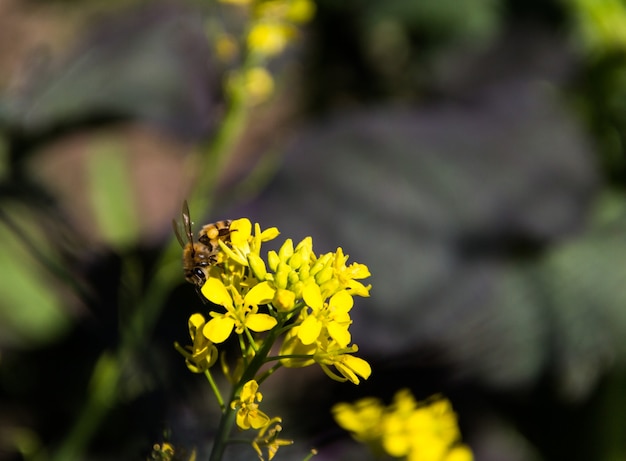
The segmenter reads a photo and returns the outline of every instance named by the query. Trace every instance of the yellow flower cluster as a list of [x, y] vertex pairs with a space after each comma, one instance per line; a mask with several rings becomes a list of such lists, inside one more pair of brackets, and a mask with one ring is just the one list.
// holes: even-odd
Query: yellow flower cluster
[[473, 461], [473, 455], [469, 447], [461, 443], [461, 436], [458, 426], [456, 416], [449, 401], [441, 397], [436, 397], [424, 402], [417, 402], [409, 390], [404, 389], [397, 392], [391, 405], [386, 407], [376, 398], [364, 398], [352, 404], [340, 403], [333, 407], [334, 418], [340, 426], [350, 432], [355, 439], [366, 444], [377, 454], [386, 453], [394, 457], [403, 458], [409, 461]]
[[239, 44], [237, 39], [230, 34], [225, 32], [216, 37], [216, 52], [225, 61], [231, 61], [238, 53], [240, 48], [244, 49], [248, 59], [248, 66], [239, 72], [234, 72], [231, 81], [231, 85], [242, 85], [245, 89], [249, 101], [253, 104], [263, 102], [272, 94], [274, 87], [274, 81], [272, 76], [265, 66], [266, 61], [283, 53], [287, 46], [297, 38], [300, 25], [311, 20], [315, 13], [315, 3], [311, 0], [220, 0], [221, 3], [232, 4], [247, 11], [249, 19], [246, 31]]
[[[260, 333], [279, 328], [286, 332], [280, 354], [281, 364], [288, 367], [301, 367], [319, 363], [325, 372], [333, 379], [359, 384], [359, 377], [368, 378], [372, 370], [365, 360], [350, 355], [358, 350], [356, 345], [350, 345], [351, 339], [349, 328], [351, 321], [349, 313], [353, 305], [353, 296], [369, 296], [370, 286], [363, 285], [359, 280], [370, 276], [366, 265], [354, 263], [347, 265], [347, 258], [341, 249], [318, 256], [313, 252], [311, 237], [307, 237], [294, 247], [292, 240], [287, 238], [278, 251], [268, 251], [267, 265], [260, 252], [262, 243], [274, 239], [279, 231], [273, 228], [262, 231], [257, 223], [253, 234], [251, 222], [244, 218], [231, 223], [231, 245], [220, 242], [225, 257], [223, 263], [212, 268], [209, 279], [201, 289], [202, 294], [211, 302], [224, 307], [224, 312], [210, 312], [211, 319], [201, 329], [206, 340], [218, 344], [224, 342], [233, 332], [251, 337], [251, 332]], [[194, 339], [204, 350], [207, 345]], [[254, 349], [256, 342], [250, 341]]]
[[[349, 326], [352, 322], [350, 315], [355, 296], [368, 297], [371, 286], [360, 282], [371, 275], [364, 264], [350, 263], [341, 249], [320, 255], [314, 254], [312, 238], [308, 236], [294, 246], [292, 239], [286, 239], [279, 249], [261, 253], [263, 244], [276, 238], [280, 234], [277, 228], [262, 229], [243, 217], [230, 223], [229, 238], [216, 240], [221, 251], [215, 257], [217, 262], [208, 268], [206, 281], [200, 290], [203, 296], [216, 306], [207, 316], [195, 312], [189, 319], [189, 333], [193, 344], [183, 347], [175, 343], [176, 348], [185, 358], [187, 366], [193, 373], [204, 373], [212, 384], [224, 413], [236, 412], [234, 421], [241, 430], [255, 429], [259, 433], [250, 443], [262, 460], [262, 449], [267, 449], [268, 459], [272, 459], [279, 447], [292, 442], [277, 438], [281, 430], [280, 418], [271, 418], [259, 408], [262, 396], [258, 386], [279, 367], [303, 367], [317, 363], [331, 379], [357, 384], [371, 375], [370, 365], [364, 360], [353, 355], [358, 349], [352, 342]], [[234, 336], [238, 342], [241, 354], [231, 371], [222, 353], [222, 370], [234, 387], [228, 405], [224, 405], [209, 369], [217, 362], [219, 345]], [[275, 356], [268, 355], [277, 348], [280, 352]], [[280, 348], [274, 346], [281, 340]]]

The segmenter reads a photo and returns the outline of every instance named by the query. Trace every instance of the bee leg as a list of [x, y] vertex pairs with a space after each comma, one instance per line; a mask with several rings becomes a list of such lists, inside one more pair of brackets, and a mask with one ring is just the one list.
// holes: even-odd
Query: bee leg
[[202, 293], [201, 291], [201, 287], [195, 285], [195, 290], [198, 295], [203, 303], [204, 304], [208, 304], [209, 302], [206, 298]]

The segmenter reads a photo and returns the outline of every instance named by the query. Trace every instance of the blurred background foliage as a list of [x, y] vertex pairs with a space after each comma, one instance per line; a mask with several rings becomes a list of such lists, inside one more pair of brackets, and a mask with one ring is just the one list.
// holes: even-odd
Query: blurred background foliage
[[171, 344], [185, 341], [187, 317], [203, 307], [191, 286], [185, 285], [170, 224], [189, 197], [195, 224], [245, 215], [296, 240], [312, 234], [318, 253], [339, 247], [372, 270], [372, 298], [360, 301], [354, 309], [353, 338], [374, 369], [371, 379], [357, 388], [329, 382], [321, 372], [280, 370], [265, 402], [283, 416], [286, 436], [297, 440], [277, 456], [299, 460], [310, 445], [318, 447], [321, 459], [353, 459], [361, 452], [333, 423], [328, 410], [336, 402], [373, 394], [387, 400], [401, 387], [410, 387], [419, 400], [439, 391], [447, 395], [458, 412], [464, 437], [479, 461], [626, 460], [626, 160], [626, 3], [622, 0], [317, 0], [313, 20], [298, 29], [297, 39], [244, 82], [251, 88], [235, 122], [232, 117], [234, 73], [245, 61], [228, 37], [239, 37], [248, 27], [241, 5], [203, 1], [4, 0], [0, 10], [0, 459], [145, 459], [166, 431], [175, 446], [204, 455], [214, 426], [216, 408], [202, 379], [190, 375]]

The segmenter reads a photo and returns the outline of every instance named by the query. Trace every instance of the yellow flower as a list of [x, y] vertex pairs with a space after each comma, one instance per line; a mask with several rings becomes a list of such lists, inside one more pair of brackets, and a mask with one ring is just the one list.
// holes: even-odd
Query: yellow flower
[[270, 98], [274, 91], [274, 79], [270, 73], [263, 67], [254, 67], [247, 70], [245, 74], [245, 88], [250, 104], [255, 105], [264, 102]]
[[340, 347], [345, 347], [350, 343], [351, 337], [348, 328], [352, 322], [349, 315], [349, 312], [353, 306], [353, 299], [348, 292], [344, 290], [336, 293], [331, 297], [328, 303], [324, 303], [319, 285], [311, 283], [303, 288], [303, 298], [307, 305], [312, 309], [312, 313], [305, 318], [301, 325], [298, 336], [305, 345], [311, 344], [318, 339], [324, 328], [329, 336], [337, 342]]
[[263, 448], [267, 449], [268, 453], [268, 460], [272, 460], [276, 454], [280, 446], [284, 446], [293, 444], [293, 440], [279, 439], [278, 436], [282, 430], [282, 427], [279, 423], [281, 422], [281, 418], [277, 417], [271, 419], [271, 421], [260, 429], [258, 434], [253, 441], [252, 445], [258, 455], [260, 460], [263, 461], [264, 459], [262, 451]]
[[384, 410], [384, 407], [379, 399], [371, 397], [367, 397], [358, 401], [353, 404], [345, 403], [337, 403], [331, 410], [336, 421], [340, 427], [350, 432], [353, 437], [360, 442], [369, 443], [374, 442], [380, 439], [382, 434], [382, 429], [381, 422]]
[[[349, 348], [342, 347], [334, 341], [325, 340], [318, 343], [318, 348], [314, 355], [314, 359], [331, 379], [341, 382], [348, 380], [357, 385], [360, 383], [359, 376], [367, 380], [371, 374], [371, 367], [368, 362], [360, 358], [350, 355], [352, 353], [358, 351], [358, 347], [354, 345]], [[339, 374], [332, 371], [328, 366], [333, 366]]]
[[294, 37], [296, 32], [294, 27], [284, 23], [278, 22], [261, 22], [253, 25], [248, 35], [247, 41], [249, 49], [253, 52], [263, 56], [274, 56], [281, 53], [285, 48], [290, 40]]
[[244, 384], [239, 398], [235, 400], [231, 403], [231, 408], [237, 410], [236, 423], [239, 428], [246, 430], [251, 428], [255, 429], [259, 429], [265, 426], [270, 422], [270, 418], [258, 408], [258, 402], [262, 401], [263, 396], [258, 390], [258, 384], [255, 380], [251, 380]]
[[441, 461], [446, 460], [448, 456], [462, 456], [472, 452], [460, 445], [461, 434], [458, 428], [456, 417], [449, 401], [440, 397], [435, 397], [424, 403], [418, 403], [406, 388], [396, 393], [393, 404], [389, 408], [382, 420], [383, 429], [382, 444], [387, 453], [397, 457], [406, 456], [409, 461]]
[[204, 317], [201, 314], [197, 313], [191, 316], [188, 321], [189, 333], [194, 345], [183, 348], [175, 342], [175, 348], [186, 358], [186, 364], [190, 371], [197, 373], [202, 373], [213, 365], [216, 361], [218, 356], [218, 352], [215, 346], [202, 332], [206, 322]]
[[285, 18], [295, 23], [305, 23], [310, 21], [313, 17], [315, 13], [316, 7], [314, 2], [310, 0], [290, 0], [288, 8]]
[[339, 281], [341, 286], [347, 288], [349, 292], [362, 297], [368, 297], [371, 285], [366, 286], [356, 281], [368, 277], [371, 275], [366, 265], [357, 263], [353, 263], [349, 266], [345, 266], [349, 256], [343, 254], [343, 249], [338, 247], [333, 260], [335, 276]]
[[298, 336], [300, 328], [300, 326], [296, 325], [287, 333], [280, 350], [280, 356], [289, 356], [289, 357], [281, 359], [281, 364], [286, 367], [291, 368], [296, 368], [309, 366], [315, 364], [314, 354], [317, 349], [317, 344], [304, 345]]
[[202, 293], [209, 301], [222, 306], [226, 309], [226, 313], [211, 312], [212, 319], [203, 327], [203, 332], [206, 337], [215, 343], [224, 342], [230, 335], [233, 329], [240, 335], [246, 329], [258, 332], [268, 331], [277, 324], [277, 320], [268, 314], [258, 313], [258, 306], [269, 303], [273, 298], [276, 291], [266, 282], [259, 283], [249, 290], [243, 297], [231, 287], [227, 288], [222, 281], [216, 278], [209, 278], [201, 289]]
[[333, 415], [340, 426], [349, 431], [354, 438], [369, 445], [378, 457], [381, 450], [395, 458], [405, 458], [409, 461], [473, 461], [472, 451], [462, 443], [455, 415], [448, 400], [437, 396], [425, 402], [417, 402], [407, 388], [397, 392], [391, 405], [384, 408], [379, 400], [371, 397], [359, 400], [354, 404], [341, 403], [333, 406]]
[[261, 244], [274, 239], [279, 235], [278, 229], [274, 227], [261, 231], [259, 224], [255, 223], [254, 228], [255, 232], [252, 235], [252, 224], [248, 218], [240, 218], [232, 222], [230, 226], [230, 246], [221, 241], [218, 241], [220, 247], [228, 257], [241, 266], [248, 266], [248, 254], [253, 253], [259, 256]]
[[230, 62], [236, 57], [239, 52], [239, 46], [235, 38], [231, 34], [223, 33], [216, 37], [214, 47], [215, 47], [215, 51], [219, 59], [223, 62]]

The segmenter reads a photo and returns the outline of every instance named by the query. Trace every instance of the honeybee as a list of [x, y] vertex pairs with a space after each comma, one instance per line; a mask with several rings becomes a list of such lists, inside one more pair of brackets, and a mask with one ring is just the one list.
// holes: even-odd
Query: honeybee
[[202, 287], [206, 281], [210, 266], [217, 264], [220, 247], [217, 241], [221, 240], [225, 243], [229, 245], [231, 232], [230, 228], [231, 220], [224, 220], [204, 225], [198, 234], [198, 241], [194, 243], [193, 233], [191, 227], [192, 223], [187, 202], [184, 201], [182, 211], [182, 218], [183, 228], [187, 241], [185, 242], [180, 234], [178, 224], [173, 219], [173, 226], [176, 237], [183, 248], [183, 268], [185, 279], [192, 284], [198, 289]]

